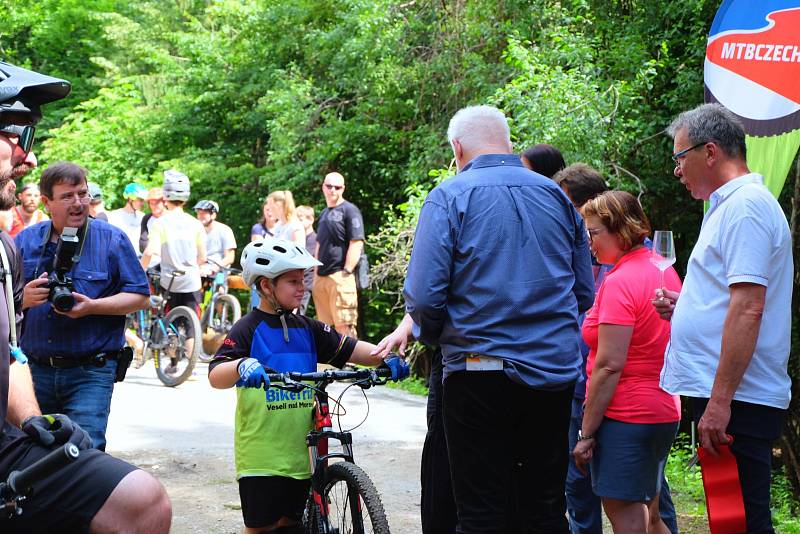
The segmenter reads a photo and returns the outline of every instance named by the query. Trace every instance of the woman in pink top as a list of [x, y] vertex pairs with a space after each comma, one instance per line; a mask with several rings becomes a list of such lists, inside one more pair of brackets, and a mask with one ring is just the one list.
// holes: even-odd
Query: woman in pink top
[[[659, 388], [659, 380], [670, 331], [669, 322], [660, 320], [651, 301], [660, 283], [660, 271], [651, 261], [651, 252], [643, 244], [650, 231], [650, 225], [636, 198], [625, 191], [609, 191], [586, 203], [582, 209], [593, 254], [600, 263], [614, 265], [599, 288], [594, 306], [587, 313], [582, 329], [582, 335], [590, 350], [587, 362], [587, 394], [580, 436], [573, 453], [577, 464], [582, 468], [589, 464], [594, 492], [600, 497], [615, 533], [669, 533], [658, 512], [658, 497], [665, 463], [680, 420], [680, 400]], [[665, 287], [680, 291], [681, 281], [671, 266], [665, 273]]]

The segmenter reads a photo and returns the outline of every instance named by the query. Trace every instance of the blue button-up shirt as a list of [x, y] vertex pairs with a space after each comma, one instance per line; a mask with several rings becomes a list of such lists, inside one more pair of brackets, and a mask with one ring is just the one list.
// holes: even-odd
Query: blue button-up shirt
[[580, 216], [558, 186], [551, 180], [524, 168], [518, 156], [510, 154], [489, 154], [476, 157], [457, 176], [442, 183], [429, 193], [421, 211], [404, 289], [406, 308], [420, 329], [420, 338], [424, 343], [441, 345], [446, 375], [465, 368], [465, 353], [475, 353], [504, 359], [504, 371], [513, 380], [538, 389], [560, 389], [578, 379], [581, 357], [578, 344], [578, 314], [592, 306], [594, 295], [594, 286], [586, 231]]
[[[46, 302], [25, 311], [20, 344], [26, 354], [34, 358], [45, 358], [53, 356], [72, 357], [83, 357], [102, 352], [119, 350], [124, 344], [125, 315], [90, 315], [76, 320], [54, 312], [50, 303]], [[147, 279], [129, 239], [120, 229], [100, 220], [92, 220], [89, 226], [79, 262], [69, 273], [73, 280], [74, 291], [93, 299], [107, 297], [124, 292], [149, 295], [149, 287]], [[45, 272], [51, 271], [57, 243], [45, 242], [50, 231], [51, 221], [45, 221], [26, 229], [16, 236], [16, 244], [23, 258], [25, 279], [26, 283]]]

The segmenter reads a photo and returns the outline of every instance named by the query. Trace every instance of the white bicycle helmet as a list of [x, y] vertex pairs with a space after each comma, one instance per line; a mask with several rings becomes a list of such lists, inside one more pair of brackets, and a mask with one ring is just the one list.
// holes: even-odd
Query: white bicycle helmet
[[297, 269], [308, 269], [323, 264], [317, 260], [304, 248], [298, 246], [292, 242], [271, 237], [266, 237], [262, 240], [254, 241], [246, 245], [241, 256], [242, 276], [247, 285], [252, 286], [260, 276], [273, 279], [289, 271]]
[[175, 201], [187, 201], [190, 196], [190, 182], [188, 177], [184, 174], [174, 169], [164, 171], [163, 193], [166, 200]]

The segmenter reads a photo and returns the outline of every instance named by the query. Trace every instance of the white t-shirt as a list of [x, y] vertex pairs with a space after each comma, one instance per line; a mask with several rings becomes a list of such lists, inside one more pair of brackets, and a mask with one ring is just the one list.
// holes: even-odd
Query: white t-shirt
[[[154, 222], [149, 238], [149, 246], [160, 247], [161, 255], [161, 276], [160, 285], [165, 289], [169, 288], [171, 292], [180, 293], [186, 293], [201, 290], [200, 272], [197, 260], [198, 248], [205, 239], [205, 231], [201, 223], [189, 214], [172, 208]], [[172, 272], [177, 269], [185, 272], [184, 276], [172, 278]]]
[[127, 235], [136, 251], [139, 251], [139, 241], [141, 230], [141, 222], [144, 215], [140, 210], [133, 213], [128, 212], [123, 208], [112, 211], [108, 213], [108, 222], [113, 225], [121, 229]]
[[[210, 260], [221, 263], [226, 251], [230, 249], [236, 249], [237, 247], [233, 231], [230, 227], [217, 221], [213, 221], [211, 227], [211, 231], [205, 233], [206, 245], [206, 257]], [[216, 265], [212, 264], [215, 270], [219, 269]]]
[[292, 220], [285, 223], [278, 222], [275, 226], [272, 231], [275, 238], [281, 239], [294, 242], [293, 236], [298, 230], [305, 240], [305, 231], [302, 223], [298, 220]]
[[791, 308], [793, 265], [790, 232], [785, 215], [777, 201], [763, 184], [763, 177], [752, 173], [733, 180], [716, 190], [710, 197], [710, 207], [704, 218], [699, 237], [689, 259], [685, 281], [671, 321], [671, 339], [666, 351], [664, 367], [661, 374], [661, 388], [673, 394], [709, 398], [719, 361], [724, 323], [730, 302], [730, 285], [745, 282], [758, 284], [767, 287], [764, 312], [753, 357], [734, 396], [736, 400], [784, 409], [788, 407], [791, 395], [791, 382], [787, 372], [791, 332]]

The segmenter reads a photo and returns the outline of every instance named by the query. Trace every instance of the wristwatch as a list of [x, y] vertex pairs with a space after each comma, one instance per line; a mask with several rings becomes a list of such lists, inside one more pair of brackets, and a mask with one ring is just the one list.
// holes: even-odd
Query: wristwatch
[[589, 436], [583, 435], [582, 429], [581, 431], [579, 428], [578, 432], [578, 436], [577, 441], [589, 440], [594, 439], [594, 436], [590, 435]]

